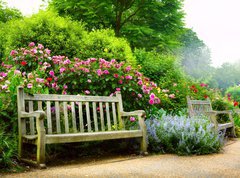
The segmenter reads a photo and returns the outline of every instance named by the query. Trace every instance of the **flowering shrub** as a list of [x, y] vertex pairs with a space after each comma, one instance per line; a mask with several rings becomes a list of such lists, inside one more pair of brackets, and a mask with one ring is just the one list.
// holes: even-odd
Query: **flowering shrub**
[[147, 128], [148, 134], [149, 145], [150, 149], [157, 152], [161, 152], [176, 153], [180, 155], [201, 154], [205, 154], [212, 153], [220, 151], [223, 142], [223, 138], [214, 131], [213, 124], [206, 118], [201, 117], [197, 118], [188, 118], [184, 116], [177, 116], [163, 115], [161, 118], [161, 114], [151, 115], [151, 118], [146, 121]]
[[168, 54], [160, 54], [155, 51], [148, 51], [140, 49], [135, 49], [134, 53], [136, 57], [138, 64], [141, 64], [142, 68], [140, 70], [144, 75], [148, 77], [152, 80], [157, 83], [158, 86], [161, 86], [161, 93], [164, 93], [161, 97], [161, 101], [164, 109], [170, 113], [176, 113], [183, 110], [183, 108], [186, 108], [186, 97], [187, 95], [191, 96], [196, 99], [203, 99], [209, 97], [211, 97], [212, 93], [209, 88], [207, 84], [203, 83], [199, 83], [193, 82], [185, 76], [183, 71], [180, 66], [176, 57]]
[[97, 95], [114, 95], [117, 91], [121, 91], [123, 98], [124, 106], [127, 110], [138, 109], [159, 105], [161, 101], [159, 97], [162, 94], [154, 82], [152, 82], [135, 69], [123, 62], [118, 62], [114, 59], [107, 61], [103, 59], [90, 58], [86, 60], [81, 60], [75, 57], [73, 61], [64, 56], [50, 56], [50, 49], [45, 49], [42, 44], [35, 45], [32, 41], [28, 47], [10, 51], [10, 56], [8, 60], [8, 64], [2, 63], [3, 70], [0, 74], [0, 88], [2, 92], [7, 92], [16, 93], [16, 86], [21, 85], [25, 87], [27, 93], [43, 93], [74, 94]]

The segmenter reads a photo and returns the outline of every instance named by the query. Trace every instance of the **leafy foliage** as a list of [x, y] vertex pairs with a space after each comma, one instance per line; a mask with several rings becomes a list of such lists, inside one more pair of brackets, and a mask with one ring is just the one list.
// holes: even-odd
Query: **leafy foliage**
[[223, 90], [223, 93], [228, 87], [236, 85], [240, 83], [239, 77], [240, 73], [239, 69], [239, 65], [236, 64], [224, 63], [221, 67], [217, 68], [213, 76], [213, 81], [214, 79], [217, 83], [218, 87], [219, 88]]
[[178, 38], [182, 31], [183, 23], [183, 13], [181, 10], [182, 4], [182, 0], [164, 0], [160, 1], [156, 0], [110, 0], [112, 1], [102, 0], [79, 1], [73, 0], [69, 1], [61, 0], [51, 0], [50, 7], [58, 11], [59, 14], [63, 16], [71, 16], [75, 20], [80, 20], [85, 21], [89, 30], [112, 27], [115, 31], [116, 36], [123, 36], [128, 39], [133, 47], [145, 47], [149, 49], [156, 47], [159, 49], [168, 49], [174, 46], [177, 46], [179, 41]]
[[240, 102], [240, 86], [236, 86], [234, 87], [230, 87], [226, 90], [225, 94], [226, 93], [227, 95], [230, 94], [231, 99], [237, 102]]
[[5, 22], [9, 21], [13, 19], [17, 19], [22, 18], [22, 15], [20, 11], [14, 8], [10, 8], [6, 6], [6, 3], [1, 0], [0, 1], [0, 24], [3, 23], [7, 23]]
[[209, 89], [206, 84], [202, 83], [201, 84], [192, 81], [186, 77], [181, 68], [179, 64], [177, 59], [172, 55], [160, 54], [155, 51], [148, 52], [144, 50], [140, 49], [135, 49], [134, 53], [136, 57], [137, 61], [141, 66], [140, 71], [146, 76], [157, 83], [161, 87], [161, 91], [165, 94], [162, 98], [162, 102], [164, 106], [164, 109], [171, 113], [172, 112], [176, 113], [186, 107], [186, 95], [192, 96], [199, 99], [203, 99], [210, 96]]
[[6, 135], [4, 127], [4, 125], [0, 124], [0, 171], [6, 169], [10, 168], [14, 166], [16, 166], [16, 162], [15, 164], [12, 160], [12, 158], [16, 156], [15, 153], [15, 151], [17, 147], [17, 143], [14, 141], [17, 139], [13, 136]]
[[5, 25], [2, 32], [0, 32], [0, 36], [3, 36], [3, 40], [0, 43], [3, 47], [3, 55], [7, 57], [10, 52], [10, 50], [15, 48], [19, 48], [23, 46], [27, 46], [31, 41], [42, 44], [48, 48], [50, 48], [53, 55], [62, 55], [67, 56], [71, 58], [77, 56], [82, 59], [93, 57], [103, 57], [107, 60], [111, 60], [113, 58], [120, 61], [127, 61], [133, 64], [135, 63], [135, 58], [134, 58], [130, 47], [126, 40], [114, 36], [114, 32], [110, 30], [98, 30], [88, 33], [84, 28], [83, 24], [78, 22], [74, 22], [67, 18], [60, 17], [56, 14], [50, 11], [44, 12], [43, 11], [37, 14], [36, 14], [31, 17], [20, 20], [15, 20], [10, 22]]
[[7, 41], [3, 43], [4, 50], [4, 54], [6, 57], [10, 53], [11, 49], [18, 48], [28, 45], [32, 40], [36, 43], [40, 43], [45, 45], [46, 47], [51, 48], [53, 54], [58, 54], [72, 56], [76, 55], [81, 43], [81, 39], [86, 33], [82, 24], [75, 22], [73, 22], [66, 18], [58, 17], [55, 13], [51, 12], [41, 12], [38, 14], [36, 14], [28, 18], [24, 18], [23, 20], [15, 20], [10, 22], [5, 25], [2, 34], [4, 34]]
[[103, 58], [109, 61], [112, 59], [116, 59], [118, 61], [125, 61], [135, 66], [136, 66], [136, 60], [128, 43], [125, 39], [115, 37], [114, 33], [115, 32], [109, 29], [105, 29], [107, 30], [99, 30], [93, 31], [85, 35], [82, 40], [82, 45], [81, 43], [82, 48], [79, 54], [78, 55], [79, 58], [84, 59], [92, 57], [99, 58]]

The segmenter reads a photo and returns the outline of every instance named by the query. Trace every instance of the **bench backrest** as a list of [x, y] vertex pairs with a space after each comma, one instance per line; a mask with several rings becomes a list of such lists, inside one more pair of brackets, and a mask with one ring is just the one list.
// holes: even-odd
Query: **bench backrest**
[[[30, 112], [38, 110], [42, 110], [46, 112], [45, 126], [46, 130], [46, 134], [56, 134], [67, 133], [88, 132], [105, 131], [118, 130], [124, 130], [124, 123], [120, 114], [123, 109], [122, 102], [122, 98], [120, 92], [117, 92], [116, 96], [90, 96], [66, 95], [44, 94], [39, 94], [29, 95], [24, 92], [22, 87], [18, 87], [18, 110], [21, 111]], [[28, 122], [24, 123], [25, 124], [20, 126], [26, 128], [26, 134], [33, 135], [36, 133], [35, 122], [34, 118], [30, 118]]]
[[198, 115], [204, 114], [204, 112], [208, 111], [212, 111], [212, 106], [210, 101], [208, 97], [206, 100], [191, 100], [189, 96], [187, 96], [188, 112], [190, 117], [192, 117]]

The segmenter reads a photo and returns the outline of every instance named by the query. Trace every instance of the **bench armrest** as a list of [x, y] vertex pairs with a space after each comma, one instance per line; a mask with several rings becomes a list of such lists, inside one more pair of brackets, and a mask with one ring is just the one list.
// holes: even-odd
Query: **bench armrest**
[[120, 113], [122, 114], [120, 115], [125, 116], [137, 116], [135, 115], [140, 116], [142, 117], [146, 115], [144, 110], [135, 110], [137, 111], [125, 112], [124, 111]]
[[145, 116], [146, 114], [144, 110], [135, 110], [137, 111], [125, 112], [124, 111], [120, 113], [122, 114], [120, 115], [125, 116], [137, 116], [138, 118], [138, 122], [141, 130], [142, 130], [144, 137], [146, 134], [146, 127], [145, 120], [144, 122]]
[[45, 137], [44, 119], [46, 115], [44, 111], [40, 110], [36, 110], [38, 111], [29, 112], [31, 113], [25, 112], [21, 112], [19, 115], [20, 119], [25, 118], [35, 117], [36, 119], [36, 126], [38, 138], [41, 140]]
[[31, 113], [25, 112], [21, 112], [20, 114], [20, 118], [24, 118], [35, 117], [41, 120], [44, 119], [46, 114], [45, 113], [45, 112], [41, 110], [36, 110], [38, 111], [30, 112]]
[[216, 125], [218, 125], [218, 123], [216, 119], [216, 116], [219, 114], [228, 114], [229, 116], [230, 121], [233, 123], [234, 123], [234, 121], [232, 115], [232, 111], [228, 110], [224, 110], [226, 111], [206, 111], [205, 113], [209, 115], [211, 118], [212, 122]]

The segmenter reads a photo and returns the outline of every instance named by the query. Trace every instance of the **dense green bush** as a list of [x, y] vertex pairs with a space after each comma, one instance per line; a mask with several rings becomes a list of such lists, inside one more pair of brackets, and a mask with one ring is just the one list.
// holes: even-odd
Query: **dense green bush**
[[[146, 51], [143, 49], [135, 49], [134, 54], [136, 57], [137, 63], [141, 65], [142, 66], [141, 70], [144, 74], [144, 75], [157, 82], [157, 83], [172, 82], [177, 82], [183, 79], [184, 76], [180, 68], [181, 68], [177, 61], [176, 56], [168, 54], [161, 54], [155, 51], [149, 51], [151, 52]], [[167, 79], [171, 79], [170, 81]]]
[[126, 61], [133, 65], [134, 67], [136, 64], [136, 60], [131, 50], [130, 46], [126, 40], [122, 38], [119, 38], [115, 37], [115, 35], [114, 31], [109, 29], [104, 29], [106, 30], [99, 30], [93, 31], [83, 37], [82, 42], [82, 47], [81, 52], [77, 55], [82, 59], [84, 59], [92, 57], [97, 58], [103, 58], [109, 61], [112, 59], [116, 59], [118, 61]]
[[225, 94], [227, 95], [231, 94], [230, 95], [229, 97], [233, 100], [239, 102], [240, 102], [240, 86], [236, 86], [234, 87], [230, 87], [226, 90]]
[[72, 21], [67, 18], [60, 17], [53, 12], [49, 11], [42, 11], [30, 17], [26, 17], [20, 20], [13, 20], [5, 24], [0, 32], [1, 41], [0, 42], [0, 46], [3, 51], [0, 57], [7, 57], [12, 49], [22, 48], [21, 47], [26, 46], [31, 42], [39, 43], [44, 45], [47, 48], [51, 49], [51, 53], [54, 55], [62, 55], [70, 57], [68, 58], [78, 57], [82, 59], [86, 59], [92, 57], [99, 58], [103, 58], [107, 60], [115, 59], [119, 61], [127, 61], [134, 65], [136, 63], [129, 44], [125, 39], [115, 37], [113, 30], [98, 30], [88, 33], [90, 32], [85, 31], [83, 23]]
[[213, 153], [220, 151], [223, 144], [223, 137], [218, 135], [214, 130], [214, 127], [207, 118], [202, 117], [196, 118], [188, 118], [184, 116], [175, 116], [165, 115], [161, 116], [161, 114], [153, 114], [146, 122], [147, 126], [149, 142], [149, 149], [158, 152], [172, 153], [176, 153], [180, 155], [188, 155], [197, 154], [197, 155]]
[[71, 21], [70, 19], [59, 17], [54, 13], [50, 11], [46, 12], [41, 11], [41, 12], [30, 17], [26, 17], [20, 20], [13, 20], [6, 24], [3, 29], [1, 33], [3, 37], [4, 41], [3, 40], [4, 55], [8, 56], [11, 50], [22, 47], [28, 45], [32, 41], [36, 43], [44, 44], [47, 48], [51, 48], [53, 54], [63, 55], [67, 55], [71, 57], [75, 56], [79, 50], [81, 43], [82, 38], [86, 35], [86, 31], [84, 30], [84, 26], [80, 23]]

